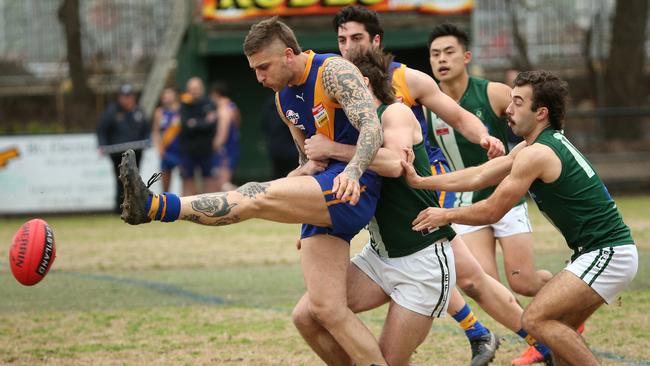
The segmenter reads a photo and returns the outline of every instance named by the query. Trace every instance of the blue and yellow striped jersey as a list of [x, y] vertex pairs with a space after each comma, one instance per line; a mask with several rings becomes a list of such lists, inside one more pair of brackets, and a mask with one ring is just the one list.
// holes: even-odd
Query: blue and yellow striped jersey
[[327, 95], [322, 82], [322, 74], [325, 66], [329, 60], [340, 56], [333, 54], [318, 54], [311, 51], [306, 51], [309, 57], [302, 79], [294, 86], [286, 87], [276, 94], [276, 104], [279, 114], [296, 128], [300, 129], [307, 138], [319, 133], [338, 143], [355, 145], [358, 138], [359, 132], [349, 121], [341, 106], [338, 102]]

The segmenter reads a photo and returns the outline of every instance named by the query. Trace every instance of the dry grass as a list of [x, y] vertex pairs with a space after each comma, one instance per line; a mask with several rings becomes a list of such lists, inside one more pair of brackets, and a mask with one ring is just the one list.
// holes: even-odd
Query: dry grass
[[[290, 321], [291, 307], [302, 291], [302, 283], [297, 265], [299, 258], [295, 245], [300, 226], [275, 224], [257, 220], [229, 227], [201, 227], [190, 223], [159, 224], [131, 227], [121, 223], [116, 216], [91, 215], [82, 217], [45, 217], [55, 230], [58, 255], [51, 276], [34, 288], [23, 288], [13, 280], [5, 263], [0, 265], [0, 365], [312, 365], [320, 363], [298, 335]], [[601, 355], [604, 365], [650, 365], [650, 321], [648, 317], [650, 294], [645, 254], [650, 252], [650, 198], [619, 199], [619, 204], [641, 250], [641, 268], [633, 289], [622, 294], [622, 306], [603, 307], [587, 324], [586, 338]], [[434, 321], [432, 332], [412, 360], [417, 365], [464, 365], [468, 363], [470, 347], [455, 323], [448, 319]], [[541, 261], [558, 264], [570, 253], [557, 232], [531, 207], [537, 253]], [[523, 342], [486, 316], [477, 306], [472, 307], [481, 320], [505, 338], [494, 365], [507, 365], [524, 347]], [[14, 232], [26, 218], [0, 219], [0, 240], [8, 245]], [[362, 320], [378, 335], [382, 324], [385, 307], [362, 315]], [[226, 305], [207, 305], [193, 298], [192, 293], [226, 300]], [[367, 239], [367, 234], [355, 238], [351, 251], [357, 253]], [[156, 284], [167, 286], [161, 290]]]

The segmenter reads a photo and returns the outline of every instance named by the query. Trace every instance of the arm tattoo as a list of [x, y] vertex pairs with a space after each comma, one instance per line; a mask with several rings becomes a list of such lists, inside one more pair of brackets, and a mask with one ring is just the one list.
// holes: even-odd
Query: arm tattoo
[[308, 159], [306, 155], [302, 149], [299, 142], [294, 138], [293, 140], [294, 142], [299, 155], [299, 165], [301, 166], [307, 163], [309, 159]]
[[334, 58], [327, 63], [322, 74], [324, 87], [329, 96], [337, 100], [345, 112], [350, 122], [359, 132], [356, 152], [344, 170], [350, 178], [358, 180], [370, 163], [383, 142], [382, 133], [373, 98], [357, 68], [347, 61], [341, 58]]
[[191, 201], [191, 205], [194, 210], [203, 214], [209, 217], [220, 217], [228, 215], [233, 207], [238, 204], [230, 204], [227, 199], [227, 193], [217, 193], [219, 194], [201, 195], [195, 200]]
[[270, 185], [270, 183], [249, 182], [240, 187], [236, 189], [237, 192], [248, 198], [252, 199], [256, 198], [258, 194], [267, 194], [267, 189]]

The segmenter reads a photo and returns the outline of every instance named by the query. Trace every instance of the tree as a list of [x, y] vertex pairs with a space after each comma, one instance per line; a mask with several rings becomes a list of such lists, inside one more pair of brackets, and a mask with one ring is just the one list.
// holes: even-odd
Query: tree
[[[605, 107], [638, 107], [643, 105], [648, 91], [644, 75], [645, 51], [645, 40], [647, 24], [648, 6], [649, 0], [617, 0], [615, 14], [612, 23], [612, 34], [609, 51], [609, 55], [605, 65]], [[608, 138], [637, 139], [642, 136], [641, 124], [629, 118], [613, 118], [606, 121], [605, 131]]]
[[516, 54], [511, 56], [513, 67], [520, 70], [533, 70], [533, 65], [528, 54], [528, 43], [524, 35], [519, 31], [519, 19], [517, 13], [517, 8], [513, 5], [512, 0], [506, 0], [506, 6], [510, 19], [510, 23], [512, 31], [512, 37]]
[[65, 103], [65, 123], [67, 128], [73, 130], [87, 129], [91, 126], [95, 124], [94, 117], [89, 120], [89, 116], [95, 116], [94, 103], [95, 98], [93, 92], [88, 85], [86, 71], [84, 67], [83, 60], [81, 38], [81, 28], [79, 10], [79, 0], [63, 0], [58, 10], [58, 17], [65, 30], [67, 57], [70, 78], [72, 82], [72, 90], [71, 94], [66, 96]]

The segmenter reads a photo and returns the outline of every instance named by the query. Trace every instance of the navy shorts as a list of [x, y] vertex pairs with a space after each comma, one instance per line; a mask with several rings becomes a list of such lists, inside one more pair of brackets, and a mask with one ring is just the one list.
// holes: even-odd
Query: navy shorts
[[177, 166], [181, 165], [181, 158], [178, 152], [170, 151], [165, 151], [162, 157], [161, 162], [161, 170], [171, 170]]
[[331, 192], [334, 178], [344, 170], [346, 163], [332, 162], [325, 171], [319, 173], [313, 176], [320, 184], [328, 209], [332, 223], [332, 227], [321, 227], [305, 224], [302, 227], [301, 238], [305, 238], [320, 234], [326, 234], [338, 237], [348, 242], [362, 229], [364, 228], [373, 217], [380, 194], [381, 182], [381, 178], [373, 172], [368, 171], [362, 175], [360, 180], [361, 192], [360, 198], [357, 204], [353, 206], [346, 202], [342, 202], [336, 199], [336, 195]]
[[[456, 197], [456, 193], [448, 191], [441, 191], [437, 190], [438, 202], [441, 208], [453, 208]], [[449, 166], [446, 160], [441, 160], [434, 162], [431, 166], [433, 175], [438, 175], [451, 172], [452, 171]]]
[[181, 172], [181, 176], [185, 179], [189, 179], [194, 177], [194, 172], [198, 166], [200, 169], [203, 177], [213, 177], [212, 167], [213, 169], [213, 159], [212, 155], [199, 156], [189, 155], [185, 155], [182, 157]]

